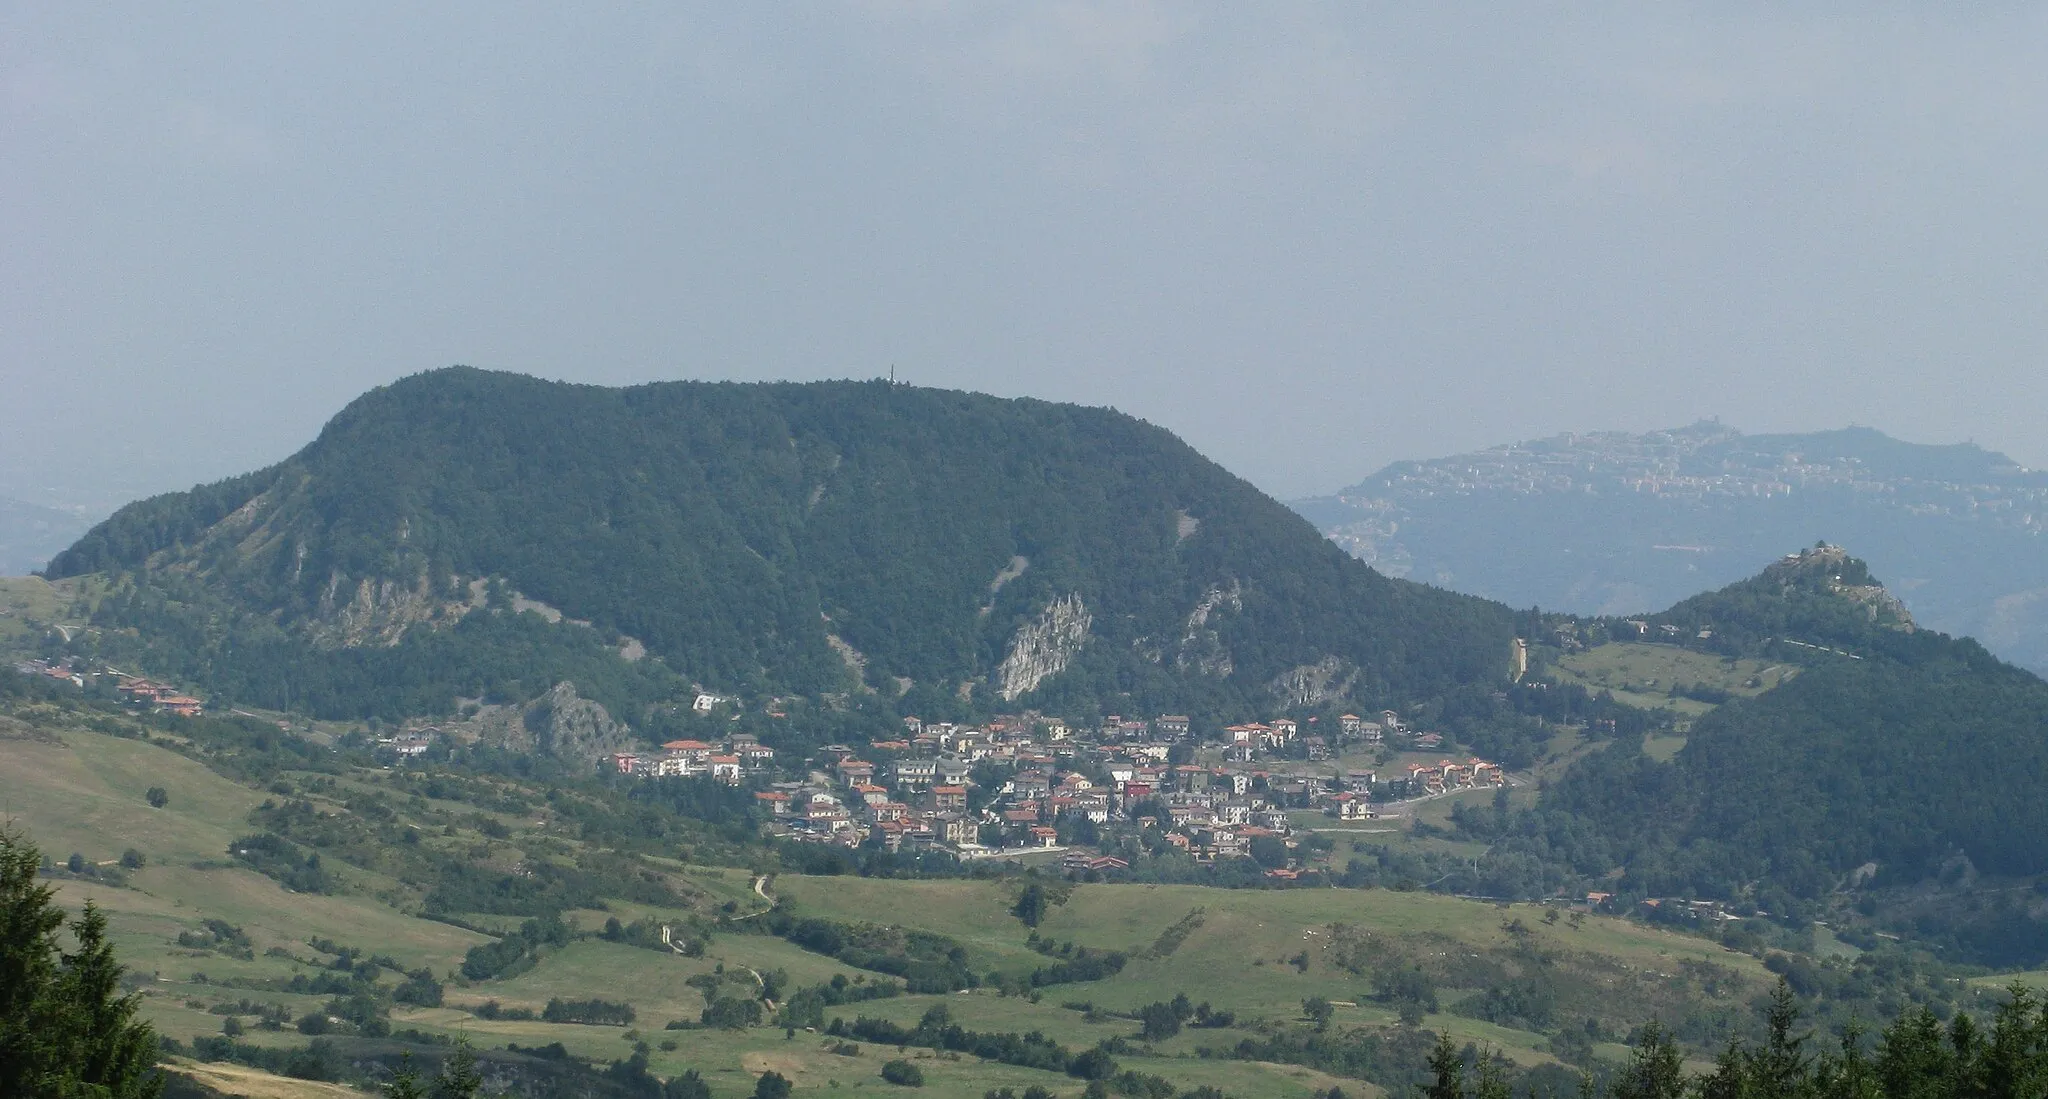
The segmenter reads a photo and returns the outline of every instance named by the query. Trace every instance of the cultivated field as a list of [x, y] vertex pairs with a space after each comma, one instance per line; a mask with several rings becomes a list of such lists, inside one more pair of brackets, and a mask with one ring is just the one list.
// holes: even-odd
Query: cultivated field
[[1685, 716], [1697, 716], [1715, 708], [1707, 702], [1670, 695], [1671, 688], [1678, 684], [1703, 686], [1741, 697], [1755, 697], [1796, 672], [1790, 665], [1764, 663], [1756, 660], [1718, 657], [1669, 645], [1641, 642], [1614, 642], [1562, 657], [1553, 667], [1560, 681], [1578, 683], [1593, 691], [1610, 690], [1618, 702], [1647, 709], [1668, 709]]

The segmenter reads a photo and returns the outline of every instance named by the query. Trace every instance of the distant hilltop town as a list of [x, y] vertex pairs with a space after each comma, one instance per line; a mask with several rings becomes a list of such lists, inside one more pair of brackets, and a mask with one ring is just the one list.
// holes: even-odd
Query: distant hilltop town
[[1900, 443], [1867, 428], [1802, 436], [1745, 435], [1713, 420], [1681, 428], [1638, 434], [1607, 432], [1563, 435], [1439, 459], [1397, 462], [1331, 498], [1346, 514], [1325, 532], [1365, 561], [1399, 568], [1399, 561], [1381, 559], [1411, 510], [1435, 499], [1493, 493], [1524, 496], [1627, 495], [1668, 500], [1770, 499], [1831, 490], [1850, 492], [1921, 517], [1941, 516], [2029, 532], [2048, 531], [2048, 477], [1975, 447], [1926, 447]]

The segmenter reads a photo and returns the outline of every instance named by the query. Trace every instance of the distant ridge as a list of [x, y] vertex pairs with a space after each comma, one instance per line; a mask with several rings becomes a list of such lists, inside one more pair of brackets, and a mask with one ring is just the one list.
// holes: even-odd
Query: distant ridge
[[81, 535], [90, 525], [89, 520], [71, 512], [0, 497], [0, 576], [21, 576], [40, 569], [55, 555]]
[[2048, 671], [2048, 475], [1971, 444], [1927, 445], [1902, 442], [1864, 426], [1807, 434], [1746, 435], [1712, 420], [1662, 432], [1565, 435], [1439, 459], [1394, 463], [1349, 489], [1291, 505], [1341, 545], [1388, 574], [1434, 583], [1509, 603], [1582, 614], [1642, 613], [1747, 575], [1791, 546], [1824, 540], [1853, 547], [1882, 574], [1920, 622], [1939, 630], [1978, 637], [1996, 652], [2037, 671]]

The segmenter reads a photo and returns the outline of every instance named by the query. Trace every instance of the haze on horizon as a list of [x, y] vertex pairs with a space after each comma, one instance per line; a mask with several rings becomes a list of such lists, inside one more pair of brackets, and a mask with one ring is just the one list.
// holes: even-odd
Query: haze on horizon
[[538, 4], [12, 7], [0, 21], [0, 496], [100, 506], [277, 461], [363, 389], [452, 362], [586, 381], [872, 377], [1118, 407], [1171, 428], [1227, 467], [1281, 497], [1333, 490], [1382, 465], [1571, 430], [1651, 430], [1715, 415], [1749, 433], [1869, 425], [1914, 442], [1975, 442], [2047, 466], [2048, 330], [2039, 279], [2048, 231], [2048, 14], [2036, 9], [1613, 7], [1577, 10], [872, 1], [799, 6]]

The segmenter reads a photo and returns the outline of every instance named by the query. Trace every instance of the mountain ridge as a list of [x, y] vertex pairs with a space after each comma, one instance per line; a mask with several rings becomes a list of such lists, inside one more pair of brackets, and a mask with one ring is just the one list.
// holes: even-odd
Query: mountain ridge
[[[671, 382], [609, 390], [454, 367], [411, 377], [352, 401], [302, 452], [267, 470], [129, 505], [50, 562], [53, 579], [98, 571], [126, 577], [107, 623], [134, 625], [138, 600], [176, 617], [243, 615], [274, 644], [336, 656], [462, 631], [478, 609], [523, 597], [558, 608], [606, 645], [642, 644], [654, 666], [724, 688], [906, 692], [905, 681], [933, 700], [984, 689], [1015, 702], [1206, 700], [1241, 708], [1325, 667], [1319, 682], [1369, 698], [1396, 697], [1505, 676], [1513, 615], [1498, 605], [1384, 577], [1343, 554], [1292, 513], [1159, 428], [1113, 411], [866, 382], [736, 384]], [[218, 666], [249, 663], [219, 628], [185, 627], [204, 635], [193, 678], [219, 684]], [[243, 676], [271, 704], [291, 701]]]

